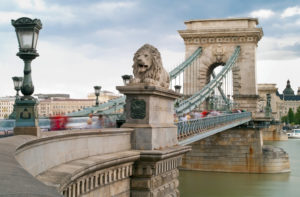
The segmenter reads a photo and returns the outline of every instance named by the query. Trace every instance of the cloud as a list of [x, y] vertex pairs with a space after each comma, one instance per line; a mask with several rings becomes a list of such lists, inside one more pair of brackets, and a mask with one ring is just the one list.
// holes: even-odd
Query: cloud
[[135, 2], [125, 2], [119, 1], [121, 2], [101, 2], [93, 4], [88, 5], [86, 8], [87, 14], [92, 13], [93, 13], [94, 16], [101, 17], [99, 20], [108, 18], [111, 19], [116, 18], [121, 15], [123, 15], [121, 13], [125, 12], [134, 8], [135, 8], [136, 4]]
[[46, 6], [44, 0], [14, 0], [15, 4], [20, 8], [26, 10], [30, 9], [31, 10], [35, 10], [42, 11], [46, 10]]
[[1, 12], [0, 13], [0, 25], [3, 24], [7, 25], [7, 24], [11, 23], [11, 19], [16, 19], [22, 17], [32, 17], [32, 15], [30, 14], [28, 14], [20, 12], [13, 12], [7, 11], [3, 11]]
[[262, 19], [266, 19], [270, 18], [276, 14], [271, 10], [267, 9], [259, 9], [261, 10], [254, 11], [250, 13], [250, 16], [253, 17]]
[[279, 89], [279, 92], [282, 92], [286, 85], [286, 81], [289, 79], [291, 83], [293, 90], [297, 91], [297, 86], [299, 86], [300, 82], [299, 74], [298, 69], [299, 71], [300, 58], [294, 58], [296, 59], [276, 60], [258, 60], [257, 63], [257, 83], [275, 83]]
[[300, 7], [298, 6], [294, 6], [296, 7], [290, 7], [285, 9], [281, 15], [281, 18], [285, 18], [290, 17], [297, 15], [300, 15]]
[[73, 12], [72, 6], [65, 6], [52, 3], [49, 3], [43, 0], [14, 0], [15, 5], [17, 5], [17, 9], [21, 10], [21, 11], [26, 13], [28, 12], [31, 14], [24, 14], [21, 16], [27, 16], [34, 15], [34, 16], [39, 18], [43, 21], [59, 23], [63, 24], [72, 23], [76, 21], [75, 19], [75, 15]]
[[92, 5], [93, 7], [99, 11], [106, 12], [112, 12], [116, 10], [117, 9], [124, 9], [131, 8], [136, 5], [135, 4], [134, 2], [102, 2], [98, 3], [94, 4], [96, 5]]
[[300, 55], [300, 36], [298, 35], [293, 35], [289, 34], [291, 35], [285, 35], [277, 37], [265, 37], [259, 42], [258, 53], [258, 59], [263, 60], [286, 60], [295, 59], [299, 57]]

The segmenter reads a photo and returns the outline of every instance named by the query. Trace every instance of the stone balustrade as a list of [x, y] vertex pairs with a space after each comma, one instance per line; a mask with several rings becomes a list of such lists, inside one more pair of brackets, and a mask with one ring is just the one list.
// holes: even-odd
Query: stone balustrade
[[113, 196], [117, 195], [124, 196], [129, 196], [130, 190], [130, 180], [129, 178], [132, 174], [133, 163], [140, 157], [140, 152], [131, 150], [130, 137], [132, 129], [105, 129], [101, 130], [81, 130], [46, 132], [39, 138], [32, 136], [22, 136], [22, 135], [5, 138], [0, 140], [0, 146], [2, 151], [0, 157], [0, 190], [2, 195], [35, 196], [60, 196], [61, 193], [65, 196], [84, 196], [90, 194], [107, 194], [104, 196]]

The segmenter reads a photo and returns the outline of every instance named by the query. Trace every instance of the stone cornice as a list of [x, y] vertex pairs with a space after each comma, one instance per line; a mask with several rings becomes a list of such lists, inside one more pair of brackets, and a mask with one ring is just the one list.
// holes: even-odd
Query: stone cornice
[[192, 30], [180, 30], [178, 31], [181, 36], [184, 40], [186, 45], [187, 44], [201, 44], [226, 43], [256, 43], [262, 38], [263, 34], [262, 28], [249, 28], [245, 29], [243, 28], [239, 28], [237, 29], [214, 29]]
[[137, 85], [118, 86], [115, 88], [121, 93], [125, 94], [147, 95], [151, 95], [164, 97], [172, 99], [176, 99], [180, 97], [180, 94], [170, 89], [168, 89], [156, 86], [145, 84], [147, 83], [141, 83]]
[[241, 21], [246, 20], [251, 21], [255, 21], [256, 26], [258, 24], [258, 20], [257, 18], [247, 17], [242, 17], [240, 18], [226, 18], [210, 19], [202, 19], [190, 20], [183, 22], [186, 24], [197, 22], [205, 22], [220, 21]]

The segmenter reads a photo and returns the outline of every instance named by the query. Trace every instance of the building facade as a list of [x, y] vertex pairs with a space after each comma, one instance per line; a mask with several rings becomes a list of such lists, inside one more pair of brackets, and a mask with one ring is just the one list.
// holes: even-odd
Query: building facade
[[[95, 100], [96, 98], [94, 93], [89, 94], [87, 99], [72, 99], [69, 94], [35, 94], [39, 102], [38, 109], [39, 117], [48, 117], [56, 115], [62, 115], [81, 110], [87, 107], [91, 107], [91, 106], [95, 105]], [[0, 119], [7, 119], [9, 115], [13, 112], [13, 106], [15, 102], [15, 97], [8, 96], [10, 97], [0, 97]], [[108, 91], [102, 91], [99, 97], [99, 103], [102, 103], [114, 98], [121, 96]]]
[[47, 117], [57, 115], [63, 115], [84, 109], [84, 108], [93, 106], [95, 104], [95, 100], [91, 99], [64, 99], [52, 98], [50, 99], [40, 100], [38, 106], [39, 117]]
[[15, 97], [10, 96], [8, 97], [0, 97], [0, 119], [7, 119], [9, 115], [13, 112], [13, 106], [15, 101]]
[[[101, 91], [100, 94], [99, 99], [99, 103], [102, 103], [107, 101], [121, 96], [121, 95], [113, 93], [113, 92], [108, 91], [104, 90], [105, 91]], [[88, 95], [88, 99], [91, 99], [95, 100], [96, 98], [95, 93], [89, 93]]]
[[286, 88], [284, 89], [282, 94], [279, 93], [278, 89], [275, 84], [258, 84], [258, 91], [259, 97], [258, 106], [257, 108], [259, 112], [264, 112], [265, 110], [266, 103], [267, 99], [266, 98], [267, 94], [270, 94], [271, 98], [271, 106], [273, 118], [275, 118], [275, 120], [281, 120], [281, 116], [282, 117], [287, 115], [290, 108], [295, 112], [296, 112], [297, 108], [300, 107], [300, 87], [299, 87], [296, 95], [291, 87], [289, 79], [287, 82]]

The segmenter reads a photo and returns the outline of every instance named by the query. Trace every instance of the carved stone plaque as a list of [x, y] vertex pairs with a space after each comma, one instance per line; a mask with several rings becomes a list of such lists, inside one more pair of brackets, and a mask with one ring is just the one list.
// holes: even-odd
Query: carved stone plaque
[[140, 99], [133, 99], [131, 102], [130, 113], [130, 117], [133, 119], [144, 119], [146, 115], [146, 102], [144, 100]]

